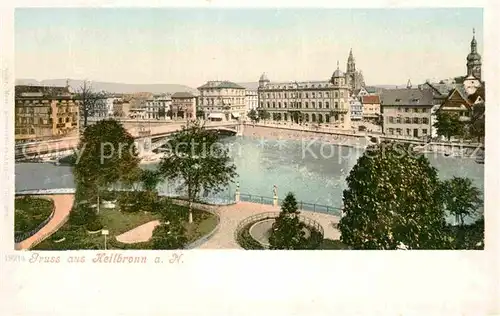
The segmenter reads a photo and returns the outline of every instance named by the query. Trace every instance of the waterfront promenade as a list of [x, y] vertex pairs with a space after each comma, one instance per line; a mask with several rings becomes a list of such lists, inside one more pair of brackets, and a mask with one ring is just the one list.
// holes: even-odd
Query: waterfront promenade
[[32, 236], [20, 242], [15, 244], [15, 250], [25, 250], [30, 248], [47, 238], [58, 230], [67, 220], [73, 204], [74, 200], [74, 194], [59, 194], [55, 195], [37, 196], [43, 198], [47, 198], [53, 200], [54, 204], [54, 215], [50, 221], [37, 232]]

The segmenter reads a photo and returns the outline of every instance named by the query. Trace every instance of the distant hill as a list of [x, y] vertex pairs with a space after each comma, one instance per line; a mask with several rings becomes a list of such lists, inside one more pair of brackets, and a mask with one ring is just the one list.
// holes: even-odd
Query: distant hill
[[[92, 88], [96, 91], [106, 91], [112, 93], [129, 93], [150, 92], [155, 94], [166, 93], [172, 94], [176, 92], [190, 92], [196, 95], [199, 92], [195, 89], [184, 85], [176, 84], [131, 84], [108, 82], [90, 81]], [[55, 86], [66, 86], [66, 79], [54, 79], [38, 81], [33, 79], [16, 79], [16, 85], [32, 85]], [[83, 85], [83, 80], [74, 80], [70, 79], [69, 84], [72, 89], [76, 90]]]

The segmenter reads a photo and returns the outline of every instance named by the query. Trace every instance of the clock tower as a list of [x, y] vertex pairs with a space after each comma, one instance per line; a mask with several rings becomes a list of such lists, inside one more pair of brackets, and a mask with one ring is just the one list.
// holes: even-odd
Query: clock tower
[[470, 46], [471, 48], [470, 52], [467, 57], [467, 77], [468, 77], [472, 75], [473, 76], [480, 81], [481, 81], [481, 65], [482, 67], [481, 57], [477, 51], [477, 42], [475, 38], [475, 31], [473, 28], [473, 38], [472, 38]]

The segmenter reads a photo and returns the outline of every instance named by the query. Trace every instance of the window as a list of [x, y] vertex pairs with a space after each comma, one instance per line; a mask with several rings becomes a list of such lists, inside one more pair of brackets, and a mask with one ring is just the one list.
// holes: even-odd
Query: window
[[325, 92], [325, 96], [328, 97], [330, 97], [330, 93], [329, 92]]
[[398, 128], [396, 130], [396, 134], [398, 135], [402, 135], [402, 129]]
[[275, 107], [276, 109], [276, 103], [274, 101], [272, 104], [274, 109]]
[[305, 97], [308, 98], [308, 93], [305, 93]]
[[418, 108], [414, 108], [413, 111], [414, 113], [418, 113], [419, 111], [419, 109]]
[[340, 97], [343, 98], [344, 97], [344, 93], [342, 90], [340, 93]]
[[278, 102], [278, 108], [281, 108], [281, 102]]
[[388, 116], [389, 123], [394, 123], [394, 117], [390, 116], [389, 118]]
[[62, 119], [61, 116], [58, 120], [58, 123], [62, 123]]
[[287, 102], [284, 102], [284, 108], [287, 108]]
[[322, 102], [319, 102], [318, 105], [319, 108], [322, 108]]
[[389, 128], [389, 133], [390, 135], [394, 135], [394, 129], [393, 128]]
[[422, 124], [428, 124], [429, 122], [428, 123], [428, 118], [422, 118]]
[[284, 93], [284, 98], [287, 98], [288, 96], [288, 94], [286, 93]]
[[329, 108], [329, 102], [327, 102], [329, 101], [325, 102], [325, 108]]
[[423, 108], [421, 109], [422, 113], [427, 113], [428, 111], [428, 109], [427, 108]]
[[405, 120], [405, 124], [411, 124], [411, 118], [410, 117], [406, 117]]
[[407, 128], [406, 130], [406, 134], [407, 136], [411, 136], [411, 129]]
[[305, 102], [305, 108], [308, 108], [308, 102]]
[[319, 98], [323, 97], [322, 96], [322, 92], [319, 92], [318, 95]]
[[413, 120], [413, 124], [419, 124], [419, 120], [420, 121], [418, 117], [414, 117]]
[[401, 99], [397, 98], [398, 99], [395, 99], [396, 104], [397, 103], [401, 102]]
[[422, 129], [422, 133], [423, 135], [427, 135], [427, 129]]
[[338, 91], [335, 91], [334, 94], [334, 98], [338, 98]]
[[315, 102], [312, 102], [312, 108], [315, 108]]
[[270, 106], [270, 102], [267, 102], [267, 108], [271, 107]]
[[312, 92], [312, 98], [315, 98], [315, 92]]
[[335, 101], [334, 104], [334, 106], [337, 110], [338, 106], [338, 101]]
[[68, 117], [67, 118], [66, 116], [65, 121], [67, 124], [70, 120], [70, 118]]

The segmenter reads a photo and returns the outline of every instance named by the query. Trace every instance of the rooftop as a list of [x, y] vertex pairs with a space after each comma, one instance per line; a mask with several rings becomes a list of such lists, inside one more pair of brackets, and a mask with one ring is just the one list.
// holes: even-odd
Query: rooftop
[[378, 95], [367, 95], [362, 97], [362, 103], [365, 104], [378, 104], [380, 103], [380, 99]]
[[192, 94], [188, 92], [178, 92], [174, 93], [171, 97], [172, 99], [175, 98], [194, 98], [196, 97]]
[[404, 89], [387, 89], [382, 92], [380, 105], [390, 105], [394, 106], [403, 105], [433, 105], [433, 94], [431, 90], [410, 88], [406, 88]]
[[208, 81], [208, 82], [198, 88], [199, 89], [205, 89], [209, 88], [216, 89], [221, 89], [225, 88], [230, 89], [245, 89], [245, 88], [233, 82], [227, 81]]

